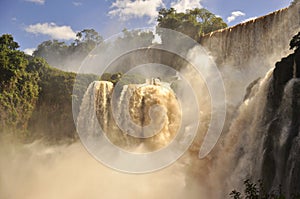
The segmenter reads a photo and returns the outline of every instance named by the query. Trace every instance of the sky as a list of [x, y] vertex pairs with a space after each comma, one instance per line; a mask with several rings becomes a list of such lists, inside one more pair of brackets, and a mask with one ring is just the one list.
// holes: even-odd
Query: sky
[[47, 40], [56, 39], [67, 42], [72, 42], [76, 37], [76, 33], [85, 29], [95, 29], [103, 38], [108, 38], [120, 32], [125, 28], [130, 29], [151, 27], [155, 26], [157, 14], [159, 9], [164, 7], [168, 8], [173, 7], [178, 11], [185, 11], [186, 9], [201, 8], [205, 8], [216, 15], [221, 17], [229, 26], [233, 26], [244, 21], [268, 14], [269, 13], [289, 6], [292, 0], [0, 0], [0, 34], [12, 34], [14, 38], [20, 45], [20, 49], [29, 54], [41, 43]]

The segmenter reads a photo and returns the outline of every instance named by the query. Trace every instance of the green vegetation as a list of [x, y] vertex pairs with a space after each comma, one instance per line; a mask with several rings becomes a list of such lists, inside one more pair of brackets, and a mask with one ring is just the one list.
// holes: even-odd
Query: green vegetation
[[33, 57], [41, 57], [45, 59], [50, 65], [61, 69], [73, 71], [77, 71], [77, 70], [81, 63], [84, 58], [99, 44], [103, 42], [103, 38], [96, 31], [92, 29], [86, 29], [77, 33], [75, 41], [73, 41], [69, 46], [65, 42], [61, 42], [57, 40], [50, 40], [42, 42], [33, 53]]
[[244, 181], [244, 192], [242, 193], [238, 191], [234, 190], [230, 193], [231, 198], [236, 199], [285, 199], [289, 198], [294, 199], [300, 199], [300, 197], [299, 193], [293, 194], [289, 197], [286, 197], [284, 193], [282, 191], [281, 186], [279, 186], [278, 190], [272, 191], [268, 193], [266, 191], [263, 185], [262, 181], [258, 181], [258, 185], [252, 182], [248, 179]]
[[71, 100], [72, 90], [76, 74], [72, 73], [63, 72], [57, 69], [52, 68], [46, 65], [45, 64], [40, 73], [40, 80], [39, 84], [40, 88], [39, 98], [37, 103], [36, 108], [31, 117], [29, 122], [29, 126], [30, 132], [34, 135], [31, 135], [32, 138], [43, 137], [48, 139], [52, 138], [59, 139], [62, 137], [70, 137], [74, 136], [75, 129], [72, 118]]
[[[122, 31], [123, 35], [118, 37], [111, 43], [105, 42], [100, 34], [93, 29], [86, 29], [77, 33], [75, 40], [68, 45], [67, 43], [56, 40], [50, 40], [42, 42], [33, 53], [33, 57], [43, 57], [50, 65], [60, 69], [77, 72], [80, 65], [83, 60], [97, 45], [101, 44], [101, 49], [96, 50], [105, 52], [109, 49], [114, 49], [117, 53], [119, 49], [127, 49], [144, 46], [151, 46], [154, 39], [154, 34], [152, 31], [136, 30], [127, 30], [126, 28]], [[221, 18], [216, 16], [207, 10], [205, 9], [198, 9], [188, 10], [184, 13], [177, 13], [175, 9], [172, 8], [168, 9], [162, 8], [158, 14], [158, 27], [166, 28], [178, 31], [185, 34], [198, 41], [199, 41], [201, 35], [208, 33], [212, 31], [227, 27], [227, 25]], [[159, 33], [163, 42], [167, 42], [168, 36], [162, 33]], [[173, 37], [171, 41], [175, 41]]]
[[30, 70], [29, 63], [28, 59], [24, 53], [18, 50], [19, 46], [16, 42], [13, 41], [13, 37], [9, 34], [5, 34], [0, 37], [0, 123], [0, 129], [5, 130], [26, 129], [27, 127], [28, 121], [33, 111], [38, 98], [38, 85], [39, 77], [37, 72]]
[[100, 80], [107, 81], [109, 81], [113, 83], [114, 85], [118, 83], [119, 82], [121, 87], [122, 85], [135, 84], [141, 84], [145, 83], [146, 77], [143, 76], [138, 74], [127, 74], [123, 75], [123, 74], [119, 72], [117, 73], [112, 74], [110, 73], [104, 73], [100, 78]]
[[8, 34], [4, 34], [0, 38], [0, 129], [4, 132], [12, 132], [22, 139], [29, 140], [42, 137], [48, 140], [54, 139], [59, 140], [63, 138], [75, 138], [76, 133], [72, 113], [72, 97], [75, 98], [74, 103], [82, 104], [80, 100], [84, 93], [89, 83], [97, 78], [95, 75], [81, 75], [78, 79], [78, 84], [76, 93], [81, 96], [72, 96], [73, 86], [75, 81], [76, 73], [64, 72], [49, 66], [45, 60], [41, 58], [29, 56], [18, 50], [19, 45], [14, 41], [12, 36]]
[[130, 31], [125, 28], [125, 29], [122, 30], [123, 35], [118, 37], [114, 42], [114, 44], [113, 44], [115, 48], [127, 49], [129, 44], [132, 48], [136, 47], [145, 46], [149, 46], [151, 45], [154, 38], [154, 36], [153, 32], [149, 31], [139, 30], [130, 30]]
[[110, 74], [111, 73], [106, 73], [102, 74], [102, 77], [101, 75], [100, 80], [105, 81], [109, 81], [113, 83], [114, 84], [115, 84], [122, 78], [123, 74], [119, 72], [120, 73]]
[[99, 34], [99, 33], [92, 29], [86, 29], [76, 34], [77, 38], [69, 45], [63, 42], [56, 40], [49, 40], [41, 43], [33, 53], [33, 57], [41, 57], [45, 59], [50, 65], [60, 69], [70, 71], [77, 72], [79, 67], [84, 59], [97, 45], [101, 44], [101, 47], [96, 49], [100, 52], [106, 52], [110, 49], [114, 49], [116, 52], [120, 49], [140, 47], [141, 45], [146, 46], [151, 45], [154, 38], [154, 34], [152, 32], [148, 31], [137, 30], [129, 31], [126, 29], [123, 30], [123, 35], [116, 38], [113, 43], [104, 42], [102, 37]]
[[[221, 18], [216, 16], [207, 10], [203, 8], [196, 8], [192, 10], [188, 10], [184, 13], [180, 12], [178, 13], [174, 8], [166, 9], [164, 8], [159, 11], [158, 20], [157, 18], [158, 23], [158, 27], [171, 29], [185, 34], [197, 41], [199, 41], [201, 35], [220, 29], [227, 27], [227, 25]], [[167, 34], [166, 36], [162, 35], [162, 40], [167, 39]]]
[[39, 98], [36, 105], [36, 108], [31, 117], [29, 123], [29, 129], [31, 133], [31, 138], [33, 139], [42, 137], [48, 140], [55, 140], [55, 141], [67, 138], [72, 139], [76, 139], [76, 131], [73, 118], [72, 109], [72, 97], [75, 98], [74, 103], [78, 104], [77, 108], [81, 103], [81, 99], [84, 94], [86, 89], [91, 81], [97, 78], [95, 75], [80, 75], [80, 78], [77, 78], [78, 84], [80, 84], [80, 87], [76, 86], [74, 88], [79, 89], [75, 92], [80, 96], [72, 96], [74, 83], [75, 83], [76, 73], [64, 72], [59, 70], [48, 66], [49, 65], [45, 65], [40, 72], [40, 80], [39, 84], [40, 88]]
[[[0, 37], [0, 131], [5, 132], [14, 132], [24, 138], [32, 138], [43, 137], [55, 139], [59, 139], [65, 137], [74, 138], [76, 134], [72, 113], [72, 98], [78, 108], [84, 93], [90, 82], [100, 78], [95, 75], [81, 74], [76, 76], [76, 73], [61, 71], [50, 66], [54, 66], [67, 71], [76, 71], [83, 60], [98, 44], [104, 44], [96, 51], [105, 52], [110, 51], [117, 54], [120, 49], [128, 48], [128, 46], [133, 49], [143, 46], [149, 46], [153, 44], [154, 34], [152, 31], [137, 30], [130, 31], [124, 28], [122, 36], [117, 37], [112, 43], [104, 42], [99, 33], [92, 29], [86, 29], [77, 33], [75, 40], [69, 44], [56, 40], [49, 40], [41, 43], [34, 52], [32, 56], [24, 54], [24, 52], [18, 50], [19, 46], [14, 40], [12, 35], [5, 34]], [[172, 8], [170, 9], [161, 9], [158, 15], [158, 27], [168, 28], [179, 31], [195, 39], [199, 39], [200, 35], [227, 26], [221, 18], [217, 17], [205, 9], [199, 9], [189, 10], [184, 13], [178, 13]], [[136, 74], [128, 74], [124, 75], [117, 70], [111, 74], [107, 73], [102, 75], [101, 79], [109, 81], [115, 84], [119, 81], [122, 85], [131, 84], [144, 83], [146, 78]], [[75, 77], [77, 77], [78, 82], [74, 87]], [[75, 92], [78, 96], [73, 96], [73, 85]], [[163, 42], [166, 37], [161, 34]]]

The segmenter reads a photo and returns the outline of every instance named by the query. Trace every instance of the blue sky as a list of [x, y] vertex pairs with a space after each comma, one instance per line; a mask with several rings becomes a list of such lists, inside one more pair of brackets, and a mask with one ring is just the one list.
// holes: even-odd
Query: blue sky
[[175, 7], [178, 11], [198, 7], [203, 7], [217, 15], [221, 16], [228, 25], [232, 26], [250, 18], [262, 16], [274, 11], [289, 6], [292, 0], [0, 0], [0, 35], [7, 33], [12, 34], [23, 50], [30, 52], [42, 42], [51, 39], [57, 39], [68, 42], [73, 40], [77, 32], [86, 29], [93, 28], [105, 38], [107, 38], [119, 32], [126, 27], [129, 29], [155, 26], [155, 18], [160, 7]]

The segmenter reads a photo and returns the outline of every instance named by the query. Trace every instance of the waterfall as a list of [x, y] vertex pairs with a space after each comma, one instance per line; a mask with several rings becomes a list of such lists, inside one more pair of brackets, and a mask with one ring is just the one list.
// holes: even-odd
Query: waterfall
[[[290, 53], [289, 46], [289, 41], [300, 29], [300, 6], [299, 4], [277, 11], [263, 17], [228, 28], [205, 35], [201, 40], [201, 44], [206, 48], [214, 59], [223, 77], [226, 90], [227, 118], [224, 130], [220, 140], [212, 152], [204, 159], [198, 160], [198, 152], [210, 120], [210, 104], [203, 85], [201, 102], [199, 102], [201, 108], [201, 123], [197, 138], [187, 152], [186, 158], [178, 160], [185, 165], [183, 169], [188, 186], [197, 177], [197, 185], [203, 197], [210, 198], [222, 198], [235, 188], [242, 190], [242, 182], [248, 178], [255, 181], [263, 178], [265, 187], [269, 191], [277, 188], [280, 184], [287, 193], [292, 195], [299, 186], [299, 151], [300, 145], [298, 135], [299, 128], [298, 124], [299, 114], [295, 110], [299, 106], [298, 93], [297, 67], [293, 61], [291, 66], [292, 72], [278, 71], [278, 66], [272, 71], [276, 61]], [[131, 152], [151, 152], [161, 149], [174, 139], [176, 130], [180, 127], [180, 117], [173, 117], [179, 113], [180, 104], [176, 103], [176, 96], [169, 90], [160, 85], [145, 85], [131, 84], [117, 88], [109, 82], [100, 81], [90, 84], [87, 94], [93, 92], [96, 98], [92, 98], [86, 94], [83, 99], [82, 110], [86, 109], [84, 104], [95, 108], [95, 114], [105, 135], [114, 145]], [[145, 56], [152, 52], [152, 55], [161, 54], [162, 62], [168, 65], [180, 65], [182, 71], [181, 65], [187, 65], [183, 62], [173, 63], [172, 55], [166, 56], [166, 52], [157, 51], [153, 52], [149, 48], [148, 53], [142, 54], [142, 49], [138, 60], [147, 61], [156, 56]], [[151, 121], [157, 127], [158, 133], [147, 138], [147, 127], [151, 127]], [[137, 65], [133, 55], [132, 60], [121, 59], [117, 64]], [[151, 118], [151, 107], [157, 105], [164, 107]], [[190, 53], [201, 58], [200, 53]], [[196, 82], [196, 78], [191, 78]]]
[[253, 20], [207, 34], [201, 38], [200, 44], [209, 51], [222, 73], [226, 89], [228, 93], [228, 100], [230, 104], [236, 105], [241, 102], [243, 96], [240, 92], [244, 92], [247, 86], [254, 80], [265, 75], [281, 58], [293, 52], [289, 50], [289, 43], [291, 39], [296, 33], [300, 31], [300, 4], [298, 4], [276, 11], [265, 16], [260, 17]]
[[[290, 53], [289, 46], [290, 39], [300, 30], [300, 4], [296, 4], [296, 5], [276, 11], [265, 16], [260, 17], [247, 22], [241, 23], [235, 26], [209, 33], [201, 38], [200, 43], [211, 52], [211, 54], [215, 59], [217, 65], [225, 67], [226, 66], [231, 66], [237, 69], [248, 67], [256, 67], [252, 64], [257, 63], [261, 69], [267, 66], [267, 70], [279, 59]], [[261, 59], [261, 55], [265, 55], [266, 59]]]
[[266, 139], [264, 143], [265, 145], [264, 158], [261, 176], [266, 179], [271, 179], [267, 181], [265, 180], [266, 187], [269, 189], [275, 189], [279, 185], [281, 185], [288, 195], [294, 194], [298, 192], [300, 187], [299, 178], [299, 143], [300, 145], [299, 134], [299, 96], [300, 80], [295, 78], [289, 81], [285, 86], [281, 103], [278, 108], [270, 107], [274, 110], [269, 114], [271, 115], [269, 125], [266, 131]]
[[[244, 191], [243, 181], [249, 179], [255, 183], [261, 178], [266, 191], [278, 190], [279, 184], [287, 197], [300, 190], [300, 51], [282, 59], [282, 62], [274, 63], [291, 52], [288, 48], [290, 39], [300, 30], [299, 4], [250, 21], [202, 36], [201, 43], [214, 59], [223, 78], [226, 90], [226, 122], [220, 138], [211, 152], [204, 159], [199, 159], [199, 150], [209, 127], [212, 114], [220, 112], [218, 107], [214, 110], [207, 86], [185, 59], [176, 58], [175, 54], [159, 49], [141, 49], [131, 56], [118, 59], [115, 66], [122, 66], [125, 72], [126, 67], [158, 62], [178, 70], [174, 72], [184, 74], [184, 78], [191, 79], [191, 87], [196, 89], [196, 100], [192, 100], [192, 92], [178, 80], [174, 81], [172, 89], [162, 82], [151, 81], [147, 83], [120, 85], [105, 81], [95, 81], [90, 83], [81, 101], [80, 111], [76, 110], [75, 119], [80, 138], [84, 146], [91, 144], [84, 149], [81, 143], [64, 144], [56, 146], [46, 144], [42, 141], [26, 144], [15, 143], [1, 138], [0, 143], [0, 186], [0, 198], [73, 198], [132, 198], [211, 199], [230, 198], [229, 193], [234, 189]], [[115, 171], [117, 163], [124, 165], [121, 171], [135, 170], [141, 165], [148, 169], [147, 165], [163, 162], [182, 148], [184, 154], [177, 158], [167, 167], [159, 167], [159, 171], [140, 175], [136, 175]], [[207, 67], [205, 72], [212, 82], [213, 90], [217, 90], [219, 80], [210, 72], [211, 68]], [[155, 156], [154, 162], [146, 158], [166, 149], [169, 143], [172, 147], [165, 156]], [[190, 48], [190, 56], [206, 61], [206, 57]], [[197, 135], [192, 145], [188, 140], [194, 140], [193, 129], [198, 129]], [[179, 101], [177, 96], [186, 96], [186, 101]], [[102, 140], [107, 140], [112, 145], [104, 146]], [[177, 142], [179, 127], [183, 133]], [[127, 154], [133, 154], [141, 159], [134, 159]], [[223, 101], [216, 94], [215, 101]], [[166, 70], [164, 74], [167, 78], [170, 71]], [[184, 148], [186, 142], [190, 147]], [[104, 163], [107, 159], [111, 165]], [[103, 62], [95, 62], [97, 66]], [[97, 158], [100, 153], [102, 160]], [[115, 152], [114, 148], [121, 149]]]
[[226, 182], [220, 197], [234, 188], [243, 189], [241, 182], [247, 179], [254, 181], [262, 180], [263, 186], [267, 192], [278, 191], [280, 186], [288, 199], [294, 194], [299, 194], [300, 184], [299, 176], [300, 172], [299, 168], [300, 124], [300, 103], [299, 99], [300, 83], [299, 75], [294, 72], [299, 70], [300, 64], [299, 55], [300, 51], [297, 50], [277, 63], [275, 69], [271, 69], [264, 78], [254, 81], [247, 89], [246, 96], [238, 109], [236, 117], [231, 118], [232, 122], [228, 131], [224, 136], [218, 149], [214, 156], [216, 156], [214, 178], [221, 179], [222, 182]]
[[[299, 114], [297, 109], [299, 109], [299, 93], [300, 79], [294, 79], [290, 80], [284, 89], [283, 96], [281, 103], [277, 109], [271, 106], [270, 100], [273, 96], [271, 90], [274, 80], [270, 71], [267, 76], [253, 87], [250, 95], [242, 104], [239, 108], [239, 114], [233, 122], [219, 152], [219, 156], [216, 165], [216, 172], [219, 179], [223, 177], [226, 183], [223, 194], [235, 188], [243, 190], [241, 182], [248, 178], [254, 181], [263, 180], [264, 186], [267, 191], [278, 190], [280, 185], [288, 197], [292, 194], [296, 194], [300, 190], [299, 175], [299, 149], [300, 143], [299, 132]], [[227, 170], [227, 176], [222, 169], [224, 166]]]
[[[237, 115], [233, 120], [227, 133], [224, 137], [222, 144], [217, 153], [216, 169], [215, 170], [217, 178], [222, 178], [224, 183], [222, 187], [225, 191], [221, 194], [229, 193], [233, 188], [240, 188], [242, 191], [242, 182], [246, 179], [250, 178], [255, 180], [260, 179], [260, 170], [262, 162], [263, 146], [263, 142], [265, 135], [266, 137], [264, 124], [266, 107], [266, 103], [269, 87], [272, 77], [272, 70], [266, 76], [266, 77], [260, 80], [250, 88], [248, 96], [239, 107]], [[226, 168], [226, 172], [222, 169], [219, 168]]]
[[[133, 85], [125, 85], [120, 89], [114, 89], [112, 82], [102, 81], [95, 81], [90, 84], [83, 98], [78, 123], [83, 126], [77, 128], [87, 128], [92, 130], [86, 130], [92, 132], [87, 136], [92, 136], [93, 128], [98, 128], [96, 124], [91, 124], [91, 121], [98, 122], [105, 135], [113, 144], [129, 151], [135, 151], [138, 146], [143, 145], [142, 151], [151, 151], [160, 149], [170, 143], [175, 137], [181, 123], [180, 106], [172, 90], [163, 86], [157, 85]], [[114, 93], [114, 90], [119, 91], [121, 93]], [[98, 120], [88, 119], [94, 117]], [[89, 114], [94, 111], [96, 114]]]

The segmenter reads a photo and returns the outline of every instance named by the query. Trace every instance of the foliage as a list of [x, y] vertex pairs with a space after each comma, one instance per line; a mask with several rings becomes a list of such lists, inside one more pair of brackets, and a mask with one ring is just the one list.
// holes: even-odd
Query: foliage
[[45, 41], [38, 45], [37, 49], [33, 52], [33, 56], [36, 57], [41, 57], [45, 59], [49, 63], [52, 65], [57, 66], [63, 63], [63, 61], [67, 55], [68, 51], [68, 47], [69, 48], [65, 42], [61, 42], [57, 40], [47, 40], [49, 41]]
[[[197, 41], [198, 41], [201, 35], [220, 29], [227, 27], [227, 25], [221, 18], [214, 15], [214, 14], [203, 8], [196, 8], [192, 10], [188, 10], [184, 13], [180, 12], [179, 13], [173, 8], [167, 9], [163, 8], [159, 11], [158, 20], [157, 18], [158, 23], [158, 27], [172, 29], [187, 35]], [[161, 39], [166, 39], [167, 35], [166, 37]]]
[[298, 194], [293, 194], [289, 197], [286, 197], [282, 191], [280, 185], [277, 191], [272, 191], [268, 193], [266, 191], [264, 188], [262, 181], [259, 180], [258, 182], [259, 184], [258, 185], [252, 182], [248, 179], [244, 181], [244, 193], [242, 194], [241, 192], [234, 190], [229, 194], [233, 199], [284, 199], [288, 198], [295, 199], [300, 199], [300, 195]]
[[135, 30], [130, 30], [130, 31], [125, 28], [122, 32], [123, 34], [123, 36], [118, 37], [114, 43], [115, 47], [121, 48], [123, 49], [127, 49], [129, 45], [134, 48], [134, 47], [147, 46], [151, 45], [154, 38], [154, 36], [153, 32], [149, 31]]
[[[82, 98], [90, 82], [97, 78], [93, 75], [81, 75], [78, 77], [75, 73], [62, 71], [58, 69], [51, 67], [41, 58], [33, 58], [30, 62], [31, 67], [38, 72], [40, 77], [39, 86], [40, 89], [38, 101], [30, 119], [28, 127], [31, 134], [31, 139], [41, 138], [41, 137], [49, 141], [55, 141], [62, 140], [67, 138], [72, 139], [76, 139], [76, 131], [73, 117], [72, 106], [72, 98], [74, 98], [75, 107], [79, 107]], [[77, 89], [75, 93], [79, 96], [73, 96], [73, 88]], [[74, 86], [75, 82], [75, 78], [77, 78], [77, 86]]]
[[109, 74], [111, 73], [106, 73], [102, 74], [102, 77], [101, 75], [100, 80], [107, 81], [109, 81], [113, 83], [114, 84], [115, 84], [122, 78], [123, 74], [119, 72], [120, 73]]
[[145, 83], [145, 77], [142, 76], [137, 74], [123, 74], [119, 72], [117, 73], [112, 73], [114, 74], [108, 73], [103, 73], [101, 77], [100, 76], [100, 80], [105, 81], [109, 81], [113, 83], [114, 85], [118, 83], [119, 82], [121, 87], [122, 85], [135, 84], [140, 84]]
[[45, 41], [38, 45], [37, 49], [33, 53], [33, 57], [42, 57], [52, 66], [67, 70], [71, 70], [75, 71], [79, 66], [84, 58], [88, 55], [88, 53], [92, 50], [99, 44], [104, 40], [94, 29], [85, 29], [77, 33], [75, 41], [74, 41], [69, 45], [63, 42], [56, 40], [51, 40]]
[[14, 41], [12, 35], [8, 34], [5, 34], [1, 36], [0, 39], [0, 49], [2, 50], [8, 48], [6, 49], [13, 50], [18, 50], [16, 49], [20, 47], [19, 46], [18, 43]]
[[77, 33], [76, 35], [77, 39], [75, 40], [77, 44], [79, 44], [84, 42], [91, 43], [94, 45], [100, 44], [103, 40], [103, 38], [99, 35], [98, 31], [97, 33], [94, 29], [84, 29], [84, 30]]
[[59, 139], [63, 137], [70, 137], [74, 136], [75, 130], [72, 115], [72, 103], [71, 99], [74, 80], [76, 75], [72, 73], [63, 72], [57, 69], [52, 68], [45, 64], [41, 69], [39, 74], [41, 80], [39, 83], [40, 91], [38, 100], [36, 108], [31, 117], [29, 123], [29, 129], [32, 134], [30, 138], [35, 139], [38, 137], [42, 137], [48, 139]]
[[19, 45], [14, 41], [12, 36], [6, 33], [0, 37], [0, 129], [4, 132], [13, 132], [20, 138], [31, 140], [42, 137], [48, 139], [60, 140], [67, 137], [74, 138], [76, 134], [72, 111], [72, 97], [75, 98], [74, 103], [81, 104], [81, 99], [89, 83], [98, 78], [94, 75], [80, 75], [76, 92], [78, 96], [72, 96], [76, 73], [64, 72], [49, 66], [47, 62], [42, 58], [29, 56], [18, 50]]
[[36, 103], [38, 96], [38, 84], [39, 78], [38, 73], [29, 69], [29, 62], [27, 59], [25, 54], [17, 49], [20, 46], [14, 41], [12, 36], [8, 34], [5, 34], [0, 37], [0, 123], [0, 129], [13, 131], [18, 128], [26, 129], [28, 122]]
[[98, 45], [103, 42], [103, 37], [99, 35], [100, 34], [93, 29], [85, 29], [82, 31], [77, 33], [77, 40], [76, 38], [75, 42], [72, 42], [68, 49], [67, 56], [70, 59], [76, 59], [77, 61], [77, 63], [81, 63], [82, 60]]
[[154, 34], [150, 31], [134, 30], [130, 31], [124, 28], [122, 36], [117, 37], [112, 43], [104, 42], [102, 37], [93, 29], [86, 29], [82, 31], [77, 33], [77, 38], [69, 45], [63, 42], [56, 40], [52, 40], [46, 41], [40, 44], [34, 52], [33, 55], [35, 57], [41, 57], [45, 59], [50, 65], [66, 71], [70, 71], [77, 72], [79, 67], [84, 59], [97, 45], [101, 46], [97, 50], [98, 55], [102, 52], [106, 53], [109, 51], [116, 54], [122, 49], [134, 48], [142, 46], [147, 46], [151, 45], [154, 38]]

